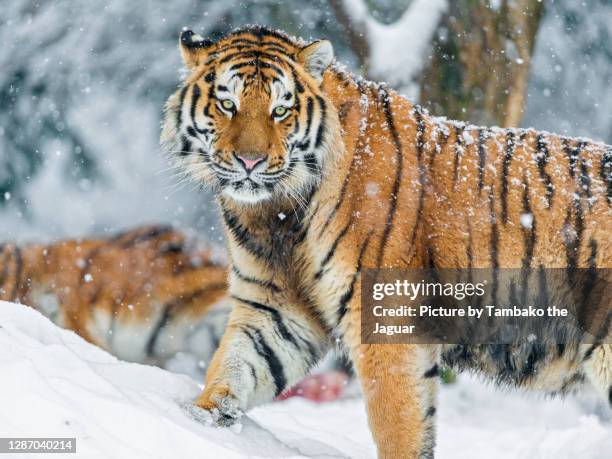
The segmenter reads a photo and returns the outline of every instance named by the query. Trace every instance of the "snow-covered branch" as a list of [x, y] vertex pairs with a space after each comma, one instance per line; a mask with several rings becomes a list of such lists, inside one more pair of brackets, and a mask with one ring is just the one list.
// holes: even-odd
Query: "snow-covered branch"
[[425, 54], [430, 45], [432, 35], [442, 16], [448, 8], [447, 0], [414, 0], [398, 20], [391, 24], [382, 24], [370, 15], [364, 0], [329, 0], [339, 21], [344, 27], [347, 37], [363, 66], [368, 77], [373, 79], [386, 81], [410, 97], [417, 96], [418, 87], [415, 81], [423, 66]]

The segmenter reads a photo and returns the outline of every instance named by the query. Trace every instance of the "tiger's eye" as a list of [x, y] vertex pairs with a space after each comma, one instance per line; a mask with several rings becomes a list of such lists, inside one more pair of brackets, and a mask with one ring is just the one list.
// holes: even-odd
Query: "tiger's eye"
[[221, 103], [223, 108], [229, 111], [233, 110], [235, 108], [235, 104], [229, 99], [223, 99]]
[[286, 114], [287, 110], [287, 108], [282, 106], [277, 106], [274, 110], [273, 112], [274, 116], [279, 117], [283, 116]]

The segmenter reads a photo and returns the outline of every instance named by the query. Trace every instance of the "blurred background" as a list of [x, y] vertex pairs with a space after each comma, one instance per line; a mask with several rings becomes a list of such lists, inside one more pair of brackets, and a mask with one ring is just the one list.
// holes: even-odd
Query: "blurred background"
[[483, 125], [524, 126], [612, 142], [612, 39], [612, 0], [344, 0], [286, 1], [188, 0], [128, 2], [121, 0], [3, 0], [0, 13], [0, 240], [44, 240], [111, 232], [145, 223], [169, 222], [181, 228], [194, 229], [211, 243], [221, 238], [212, 196], [189, 187], [181, 188], [168, 172], [157, 142], [163, 103], [179, 82], [180, 59], [176, 44], [180, 28], [189, 27], [206, 36], [215, 36], [247, 23], [265, 24], [307, 39], [325, 37], [333, 41], [338, 61], [356, 73], [380, 81], [385, 81], [434, 113]]

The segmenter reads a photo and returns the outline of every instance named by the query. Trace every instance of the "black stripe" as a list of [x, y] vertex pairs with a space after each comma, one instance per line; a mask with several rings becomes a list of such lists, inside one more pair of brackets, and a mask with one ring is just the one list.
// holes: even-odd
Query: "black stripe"
[[[187, 126], [186, 131], [189, 137], [197, 138], [197, 134], [196, 131], [193, 126]], [[181, 152], [188, 151], [183, 149], [184, 144], [181, 148]], [[184, 139], [183, 142], [185, 141]]]
[[549, 152], [546, 139], [543, 134], [538, 134], [536, 141], [536, 162], [541, 179], [544, 183], [546, 189], [545, 193], [547, 205], [550, 209], [554, 192], [554, 189], [551, 176], [546, 172], [545, 168], [549, 158]]
[[456, 142], [455, 146], [454, 167], [453, 183], [456, 185], [458, 179], [459, 171], [459, 166], [460, 158], [463, 153], [463, 140], [464, 126], [460, 125], [455, 125], [455, 134]]
[[300, 347], [292, 333], [288, 329], [283, 320], [281, 315], [278, 310], [270, 306], [246, 299], [235, 296], [231, 296], [236, 300], [255, 309], [266, 312], [270, 315], [279, 334], [283, 339], [290, 342], [298, 349], [300, 349]]
[[390, 198], [391, 198], [386, 222], [381, 240], [377, 257], [376, 266], [380, 268], [384, 254], [385, 249], [393, 226], [397, 207], [397, 203], [403, 169], [403, 152], [401, 143], [394, 121], [388, 92], [385, 87], [381, 87], [379, 94], [383, 106], [386, 122], [394, 144], [396, 152], [396, 171]]
[[436, 408], [433, 406], [432, 406], [428, 408], [425, 414], [425, 419], [435, 416], [436, 412]]
[[291, 70], [292, 75], [295, 85], [297, 93], [300, 94], [304, 93], [305, 90], [304, 86], [298, 77], [297, 73], [294, 67], [292, 67]]
[[186, 94], [187, 90], [190, 87], [186, 86], [181, 89], [179, 99], [179, 104], [177, 114], [177, 129], [181, 127], [182, 121], [182, 110], [184, 101]]
[[523, 215], [531, 215], [532, 220], [530, 228], [522, 227], [524, 239], [525, 253], [522, 264], [524, 268], [530, 267], [534, 251], [536, 241], [537, 231], [536, 227], [535, 214], [533, 214], [530, 203], [529, 188], [527, 174], [524, 174], [523, 185], [524, 185], [523, 200]]
[[360, 274], [362, 269], [363, 262], [363, 258], [367, 249], [370, 239], [372, 232], [370, 232], [367, 236], [362, 245], [358, 258], [357, 263], [356, 270], [352, 277], [351, 282], [346, 292], [342, 296], [339, 303], [338, 312], [338, 325], [342, 321], [348, 310], [348, 304], [352, 298], [354, 294], [355, 285], [357, 278]]
[[568, 139], [564, 138], [562, 142], [563, 149], [567, 156], [568, 157], [569, 171], [571, 178], [575, 177], [577, 158], [578, 160], [578, 148], [573, 148], [570, 144]]
[[240, 280], [248, 283], [252, 283], [264, 288], [274, 291], [276, 294], [282, 290], [275, 283], [269, 280], [263, 280], [256, 278], [244, 275], [237, 267], [233, 265], [232, 270]]
[[269, 29], [264, 26], [245, 26], [245, 27], [236, 32], [237, 35], [244, 34], [256, 37], [262, 45], [264, 42], [265, 37], [270, 37], [278, 39], [291, 46], [295, 46], [295, 44], [285, 35], [275, 30]]
[[523, 194], [523, 215], [531, 215], [532, 220], [531, 227], [526, 228], [521, 221], [525, 254], [522, 261], [522, 287], [521, 300], [522, 304], [525, 304], [529, 290], [530, 267], [532, 262], [534, 250], [536, 242], [536, 225], [535, 216], [532, 212], [530, 202], [528, 178], [525, 172], [523, 180], [524, 191]]
[[432, 170], [434, 165], [434, 161], [437, 155], [437, 154], [441, 153], [447, 144], [450, 137], [449, 131], [448, 131], [446, 126], [443, 127], [447, 129], [442, 129], [442, 126], [437, 126], [438, 131], [435, 149], [433, 154], [431, 154], [429, 162], [429, 169]]
[[[194, 84], [192, 96], [192, 102], [190, 110], [190, 114], [191, 120], [193, 127], [198, 133], [205, 134], [207, 139], [208, 139], [207, 133], [208, 134], [213, 130], [204, 128], [200, 128], [196, 120], [197, 109], [197, 105], [201, 97], [201, 90], [198, 84]], [[215, 72], [210, 72], [206, 77], [206, 81], [210, 81], [209, 92], [208, 90], [209, 101], [215, 98], [214, 93], [215, 95], [214, 88]], [[206, 116], [210, 116], [210, 112], [206, 110], [205, 111]], [[208, 109], [208, 105], [206, 105], [206, 109]]]
[[193, 86], [190, 113], [191, 118], [194, 125], [195, 127], [195, 120], [197, 104], [201, 95], [201, 91], [198, 84], [194, 84]]
[[210, 291], [225, 289], [225, 284], [221, 283], [217, 283], [213, 284], [210, 284], [205, 287], [197, 289], [187, 294], [181, 294], [177, 297], [165, 303], [162, 309], [159, 319], [154, 328], [148, 340], [145, 348], [147, 356], [152, 356], [155, 350], [156, 343], [163, 328], [167, 326], [173, 318], [175, 313], [182, 307], [201, 297], [208, 295]]
[[[261, 60], [260, 57], [270, 56], [271, 59], [276, 62], [277, 60], [268, 53], [260, 52], [254, 52], [259, 55], [257, 59], [258, 65], [262, 68], [273, 70], [277, 75], [281, 77], [285, 77], [285, 74], [282, 69], [274, 64]], [[264, 86], [264, 90], [269, 94], [268, 86]], [[263, 75], [261, 75], [262, 79], [268, 79]], [[274, 76], [273, 79], [274, 81]]]
[[308, 170], [312, 175], [318, 176], [320, 175], [322, 171], [315, 154], [308, 154], [304, 156], [303, 161], [305, 165]]
[[[229, 71], [233, 71], [238, 70], [245, 67], [255, 67], [255, 62], [251, 60], [247, 60], [249, 61], [242, 62], [235, 64], [234, 64], [230, 67]], [[217, 88], [222, 89], [221, 85], [220, 84]], [[224, 86], [223, 85], [224, 91], [228, 89]]]
[[592, 202], [591, 200], [592, 196], [592, 192], [590, 187], [591, 185], [591, 180], [588, 171], [588, 166], [586, 160], [582, 157], [581, 164], [580, 185], [581, 193], [585, 194], [586, 196], [589, 209], [592, 209]]
[[190, 154], [192, 148], [192, 144], [185, 136], [181, 137], [182, 143], [180, 149], [179, 155], [182, 156], [186, 156]]
[[478, 185], [479, 193], [482, 191], [484, 184], [485, 169], [486, 159], [486, 140], [487, 134], [484, 129], [479, 129], [478, 142], [478, 147], [479, 163], [478, 167], [479, 173], [479, 178]]
[[332, 258], [340, 242], [346, 235], [352, 224], [353, 220], [351, 215], [351, 217], [346, 225], [339, 234], [334, 241], [323, 260], [319, 269], [314, 276], [316, 281], [320, 279], [326, 266]]
[[276, 52], [280, 53], [294, 62], [296, 62], [293, 54], [287, 50], [276, 44], [272, 43], [264, 43], [261, 45], [261, 49], [265, 52]]
[[434, 364], [431, 368], [426, 371], [423, 375], [424, 378], [430, 378], [437, 377], [439, 374], [439, 366], [436, 364]]
[[600, 167], [600, 177], [604, 184], [606, 184], [607, 192], [608, 204], [612, 204], [612, 147], [608, 147], [608, 148], [603, 154]]
[[252, 342], [256, 352], [261, 357], [266, 361], [276, 389], [274, 394], [277, 396], [281, 394], [285, 390], [287, 383], [283, 366], [277, 355], [267, 343], [260, 330], [252, 326], [248, 326], [243, 329], [243, 331]]
[[[264, 64], [262, 58], [273, 62], [280, 62], [289, 65], [291, 64], [284, 55], [277, 55], [262, 51], [258, 49], [236, 49], [236, 52], [225, 55], [224, 57], [220, 59], [219, 64], [223, 64], [232, 60], [247, 59], [251, 59], [255, 61], [257, 66]], [[268, 66], [272, 64], [268, 63], [264, 63]]]
[[324, 100], [321, 96], [317, 95], [316, 97], [321, 111], [319, 124], [315, 140], [315, 148], [319, 148], [321, 146], [323, 139], [323, 135], [325, 131], [326, 125], [326, 105]]
[[313, 118], [314, 104], [314, 100], [312, 97], [308, 97], [307, 100], [307, 110], [306, 112], [307, 116], [306, 125], [306, 129], [304, 134], [304, 138], [308, 137], [310, 132]]
[[501, 217], [504, 224], [508, 224], [508, 177], [510, 164], [514, 154], [515, 144], [515, 136], [513, 130], [508, 130], [506, 138], [506, 148], [502, 167], [501, 202], [502, 206]]
[[270, 258], [271, 252], [270, 248], [261, 245], [252, 239], [247, 229], [242, 226], [237, 217], [228, 210], [222, 207], [222, 212], [223, 218], [231, 233], [235, 238], [238, 244], [239, 244], [258, 258]]
[[170, 322], [172, 311], [173, 303], [167, 303], [164, 307], [161, 314], [159, 319], [154, 328], [147, 342], [145, 349], [146, 355], [150, 357], [153, 356], [156, 344], [162, 329]]
[[425, 178], [425, 169], [422, 163], [424, 149], [425, 143], [424, 138], [426, 130], [426, 125], [423, 116], [421, 107], [415, 106], [414, 111], [414, 115], [417, 122], [416, 130], [417, 128], [416, 148], [419, 177], [419, 196], [418, 200], [417, 213], [410, 240], [411, 247], [414, 247], [416, 240], [417, 230], [422, 220], [421, 216], [424, 206], [424, 200], [425, 196], [424, 192]]

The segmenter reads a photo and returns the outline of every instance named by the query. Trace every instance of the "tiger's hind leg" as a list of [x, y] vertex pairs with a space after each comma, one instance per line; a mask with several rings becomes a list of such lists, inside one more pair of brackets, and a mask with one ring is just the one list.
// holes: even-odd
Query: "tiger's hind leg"
[[584, 372], [597, 391], [603, 393], [607, 399], [611, 409], [612, 407], [612, 344], [600, 344], [589, 346], [585, 354], [583, 364]]

